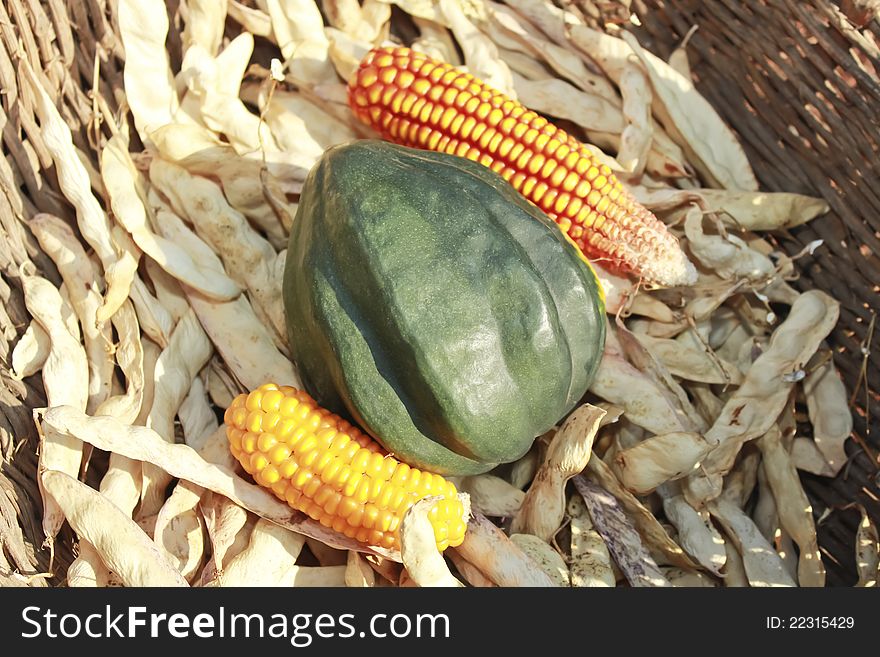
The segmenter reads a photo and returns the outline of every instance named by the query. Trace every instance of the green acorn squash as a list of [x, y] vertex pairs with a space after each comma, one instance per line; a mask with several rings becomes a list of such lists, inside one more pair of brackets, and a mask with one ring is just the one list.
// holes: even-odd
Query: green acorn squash
[[536, 437], [556, 424], [584, 394], [597, 369], [605, 339], [604, 299], [594, 271], [557, 225], [491, 170], [464, 158], [411, 149], [380, 141], [361, 140], [329, 149], [307, 176], [291, 233], [282, 288], [291, 350], [305, 389], [323, 406], [356, 422], [403, 462], [440, 474], [475, 474], [521, 457]]

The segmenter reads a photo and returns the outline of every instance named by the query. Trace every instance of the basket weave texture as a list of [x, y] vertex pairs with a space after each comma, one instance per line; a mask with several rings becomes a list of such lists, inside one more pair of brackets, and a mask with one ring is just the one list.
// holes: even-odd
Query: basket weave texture
[[[775, 236], [782, 248], [793, 255], [818, 238], [825, 246], [799, 261], [801, 289], [823, 288], [841, 302], [841, 321], [830, 339], [848, 388], [855, 392], [855, 439], [847, 445], [852, 460], [835, 480], [803, 475], [817, 515], [833, 510], [819, 526], [820, 544], [827, 558], [829, 585], [853, 583], [853, 538], [859, 514], [844, 507], [856, 500], [880, 521], [877, 455], [880, 451], [880, 412], [865, 413], [878, 405], [880, 359], [876, 358], [878, 337], [870, 347], [872, 323], [880, 304], [880, 21], [865, 2], [816, 0], [637, 0], [630, 2], [581, 2], [583, 13], [600, 26], [620, 21], [622, 7], [629, 5], [642, 25], [626, 24], [651, 51], [666, 57], [697, 24], [687, 50], [697, 86], [738, 134], [764, 190], [797, 192], [823, 197], [833, 209], [829, 216]], [[114, 0], [5, 0], [0, 5], [0, 121], [3, 149], [0, 173], [0, 586], [20, 584], [3, 573], [46, 573], [50, 567], [50, 553], [41, 547], [40, 496], [35, 477], [37, 439], [32, 412], [47, 403], [38, 376], [19, 381], [10, 375], [10, 351], [29, 323], [19, 277], [24, 266], [59, 284], [56, 269], [27, 229], [27, 221], [37, 212], [49, 212], [72, 222], [76, 220], [59, 190], [54, 168], [34, 114], [34, 100], [20, 80], [20, 60], [28, 60], [71, 128], [74, 141], [99, 186], [95, 144], [101, 116], [124, 112], [122, 69], [124, 54], [112, 21]], [[72, 558], [73, 537], [68, 532], [56, 543], [51, 571], [63, 574]], [[180, 31], [172, 26], [168, 44], [173, 60], [180, 57]], [[31, 585], [56, 585], [59, 579], [34, 576]], [[169, 0], [169, 14], [174, 16], [177, 0]]]
[[880, 386], [880, 339], [874, 326], [880, 306], [880, 19], [876, 3], [817, 0], [711, 0], [637, 0], [631, 5], [642, 26], [633, 29], [643, 44], [661, 57], [667, 57], [696, 25], [686, 49], [697, 87], [737, 134], [764, 190], [796, 192], [824, 198], [832, 210], [819, 220], [776, 235], [779, 244], [788, 254], [798, 253], [813, 241], [822, 239], [824, 246], [798, 262], [801, 279], [793, 284], [802, 290], [822, 288], [842, 303], [840, 320], [829, 340], [848, 390], [853, 391], [854, 440], [848, 441], [849, 465], [832, 481], [802, 474], [817, 515], [828, 509], [835, 511], [818, 527], [820, 542], [829, 558], [828, 579], [830, 584], [848, 583], [853, 573], [853, 537], [859, 514], [842, 508], [854, 500], [865, 505], [873, 518], [879, 516], [878, 461], [880, 450], [880, 415], [877, 411]]

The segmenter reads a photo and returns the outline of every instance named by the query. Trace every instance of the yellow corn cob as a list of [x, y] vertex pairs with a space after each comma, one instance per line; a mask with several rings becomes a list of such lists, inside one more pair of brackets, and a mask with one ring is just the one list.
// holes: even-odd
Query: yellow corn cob
[[399, 550], [399, 526], [405, 512], [418, 500], [430, 496], [442, 497], [428, 514], [439, 550], [460, 545], [466, 530], [461, 503], [454, 485], [438, 475], [418, 470], [396, 460], [371, 438], [341, 418], [322, 408], [306, 393], [295, 388], [268, 383], [248, 394], [237, 396], [224, 414], [231, 452], [258, 484], [268, 488], [279, 498], [324, 525], [360, 542]]
[[633, 274], [662, 285], [686, 285], [695, 282], [696, 271], [664, 224], [627, 192], [608, 167], [598, 162], [587, 147], [542, 117], [465, 72], [405, 47], [382, 47], [369, 52], [348, 84], [349, 104], [360, 119], [381, 133], [384, 138], [407, 146], [453, 154], [477, 161], [503, 176], [518, 191], [556, 221], [580, 249], [584, 255], [614, 271]]

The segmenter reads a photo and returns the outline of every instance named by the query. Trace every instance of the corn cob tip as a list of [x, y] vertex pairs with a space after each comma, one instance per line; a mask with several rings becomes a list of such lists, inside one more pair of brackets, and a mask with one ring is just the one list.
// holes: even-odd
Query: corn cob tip
[[688, 258], [679, 245], [678, 248], [664, 250], [659, 253], [657, 259], [649, 263], [643, 269], [643, 274], [646, 279], [657, 284], [667, 287], [692, 286], [697, 282], [697, 271], [695, 266]]
[[418, 470], [396, 460], [374, 440], [343, 419], [322, 408], [306, 393], [291, 387], [268, 383], [251, 392], [237, 396], [225, 412], [226, 430], [231, 452], [258, 484], [269, 489], [280, 499], [325, 526], [363, 543], [399, 550], [399, 526], [404, 514], [418, 500], [431, 496], [441, 497], [429, 513], [439, 551], [462, 543], [466, 529], [465, 509], [453, 484], [438, 475]]
[[466, 72], [405, 47], [379, 47], [369, 51], [348, 83], [348, 101], [354, 113], [388, 140], [410, 147], [448, 153], [476, 161], [496, 172], [558, 224], [587, 258], [598, 261], [611, 271], [638, 276], [665, 286], [691, 285], [696, 281], [696, 271], [667, 227], [629, 193], [606, 165], [599, 162], [586, 146], [544, 118]]

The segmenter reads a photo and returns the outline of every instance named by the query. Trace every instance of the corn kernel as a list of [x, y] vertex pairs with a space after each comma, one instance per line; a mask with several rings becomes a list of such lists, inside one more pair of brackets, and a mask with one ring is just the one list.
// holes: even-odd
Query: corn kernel
[[390, 456], [370, 437], [315, 404], [308, 395], [293, 388], [267, 384], [247, 395], [237, 397], [224, 415], [231, 452], [257, 483], [270, 489], [275, 496], [327, 527], [353, 538], [386, 548], [399, 548], [398, 532], [402, 515], [416, 501], [428, 495], [447, 496], [440, 512], [432, 512], [438, 546], [459, 545], [465, 534], [453, 532], [454, 520], [464, 527], [459, 516], [463, 510], [454, 485], [439, 476], [413, 469]]
[[[392, 137], [405, 145], [444, 151], [474, 160], [501, 173], [508, 181], [522, 183], [516, 172], [537, 175], [546, 180], [555, 194], [537, 185], [519, 191], [559, 223], [576, 216], [579, 211], [570, 209], [570, 203], [557, 200], [562, 191], [595, 209], [598, 201], [589, 200], [593, 190], [610, 199], [601, 213], [605, 219], [588, 226], [585, 222], [573, 221], [588, 238], [580, 241], [587, 257], [601, 257], [608, 266], [637, 274], [654, 281], [670, 285], [693, 282], [696, 272], [667, 228], [622, 188], [608, 167], [597, 162], [588, 148], [546, 119], [472, 77], [448, 65], [402, 47], [380, 47], [368, 53], [349, 86], [349, 102], [356, 115], [388, 137]], [[406, 129], [390, 116], [411, 121]], [[247, 410], [254, 411], [254, 402], [248, 401]], [[410, 90], [401, 101], [400, 90]], [[506, 164], [499, 164], [497, 158], [503, 158]], [[434, 99], [426, 105], [425, 97]], [[604, 226], [600, 235], [597, 226]]]

